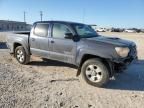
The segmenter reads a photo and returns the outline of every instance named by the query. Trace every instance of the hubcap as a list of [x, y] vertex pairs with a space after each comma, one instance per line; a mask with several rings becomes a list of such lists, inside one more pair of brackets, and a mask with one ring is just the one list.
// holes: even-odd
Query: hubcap
[[96, 82], [100, 82], [103, 76], [102, 71], [102, 70], [99, 66], [95, 65], [89, 65], [88, 67], [87, 65], [86, 72], [86, 76], [88, 79], [89, 80], [96, 83]]
[[21, 62], [25, 61], [24, 60], [24, 55], [22, 50], [17, 50], [17, 59]]

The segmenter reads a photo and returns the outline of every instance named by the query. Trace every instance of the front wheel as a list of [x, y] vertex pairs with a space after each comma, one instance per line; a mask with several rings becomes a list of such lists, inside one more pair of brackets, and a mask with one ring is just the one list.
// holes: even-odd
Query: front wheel
[[27, 54], [25, 50], [22, 46], [18, 46], [15, 50], [15, 56], [17, 60], [20, 64], [25, 64], [29, 63], [30, 59], [30, 55]]
[[89, 84], [97, 87], [103, 87], [109, 80], [109, 72], [107, 67], [106, 66], [100, 59], [94, 58], [95, 59], [90, 59], [85, 62], [84, 63], [82, 66], [81, 71], [83, 79]]

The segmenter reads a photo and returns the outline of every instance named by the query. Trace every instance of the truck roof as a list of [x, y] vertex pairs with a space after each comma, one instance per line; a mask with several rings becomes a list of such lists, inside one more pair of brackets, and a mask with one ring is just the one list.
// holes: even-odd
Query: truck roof
[[83, 24], [81, 23], [68, 21], [38, 21], [33, 24], [38, 23], [59, 23], [72, 24]]

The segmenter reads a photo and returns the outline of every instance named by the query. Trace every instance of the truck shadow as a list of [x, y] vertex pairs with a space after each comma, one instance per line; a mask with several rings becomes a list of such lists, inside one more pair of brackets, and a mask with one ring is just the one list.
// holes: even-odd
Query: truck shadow
[[[144, 91], [144, 60], [140, 60], [130, 65], [128, 69], [122, 73], [118, 74], [115, 75], [115, 79], [110, 80], [108, 84], [107, 84], [105, 88], [107, 89], [122, 90], [139, 91]], [[52, 60], [45, 59], [42, 61], [33, 61], [29, 63], [29, 65], [44, 66], [52, 66], [67, 67], [75, 69], [77, 69], [77, 67], [73, 65], [67, 64], [65, 63]]]
[[53, 60], [47, 59], [43, 59], [43, 61], [33, 61], [28, 64], [30, 65], [43, 66], [55, 66], [64, 67], [68, 67], [72, 68], [77, 69], [77, 67], [73, 65], [61, 62]]
[[116, 76], [115, 80], [110, 80], [110, 81], [106, 87], [108, 89], [123, 90], [139, 91], [144, 91], [144, 60], [140, 60], [134, 63], [123, 73], [116, 75]]
[[0, 42], [0, 49], [8, 49], [6, 43], [7, 42]]

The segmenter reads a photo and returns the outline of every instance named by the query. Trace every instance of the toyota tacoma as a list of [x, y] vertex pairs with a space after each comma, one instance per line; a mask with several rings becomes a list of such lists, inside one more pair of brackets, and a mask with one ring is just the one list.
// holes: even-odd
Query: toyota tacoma
[[78, 77], [81, 74], [84, 80], [89, 84], [97, 87], [101, 87], [105, 85], [113, 75], [117, 72], [119, 72], [126, 68], [131, 62], [137, 59], [137, 55], [136, 44], [133, 42], [114, 37], [109, 37], [101, 36], [88, 25], [79, 23], [72, 22], [58, 21], [41, 21], [43, 22], [38, 22], [34, 23], [32, 28], [30, 32], [17, 32], [9, 33], [7, 37], [7, 45], [10, 50], [10, 53], [14, 55], [14, 56], [20, 64], [26, 64], [30, 62], [30, 57], [31, 55], [35, 55], [40, 57], [63, 62], [75, 65], [78, 69], [77, 74]]

